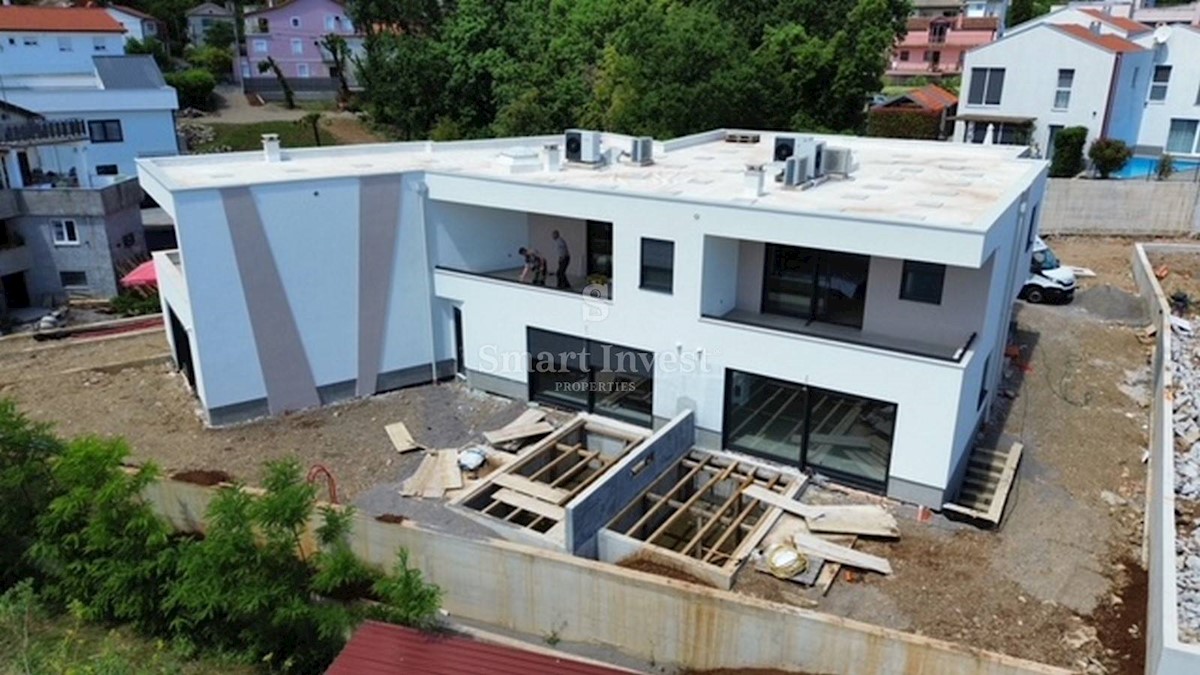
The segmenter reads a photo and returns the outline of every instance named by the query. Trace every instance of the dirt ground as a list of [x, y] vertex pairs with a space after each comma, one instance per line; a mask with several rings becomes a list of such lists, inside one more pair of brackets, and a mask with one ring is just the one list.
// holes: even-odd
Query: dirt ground
[[328, 116], [325, 123], [329, 132], [344, 144], [365, 144], [385, 142], [387, 139], [376, 134], [369, 129], [357, 118], [349, 114], [341, 114]]

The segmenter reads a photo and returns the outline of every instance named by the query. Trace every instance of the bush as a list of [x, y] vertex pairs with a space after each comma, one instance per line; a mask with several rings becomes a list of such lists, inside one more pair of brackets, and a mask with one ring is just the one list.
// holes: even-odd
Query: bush
[[1160, 156], [1156, 169], [1156, 176], [1158, 180], [1167, 180], [1175, 171], [1173, 158], [1170, 154], [1164, 153]]
[[1049, 173], [1051, 177], [1073, 177], [1079, 174], [1083, 169], [1083, 151], [1088, 132], [1086, 127], [1077, 126], [1063, 129], [1056, 135], [1054, 142], [1054, 153]]
[[32, 422], [19, 412], [12, 400], [0, 400], [0, 541], [4, 542], [0, 549], [0, 592], [34, 572], [27, 559], [26, 553], [36, 540], [38, 519], [48, 508], [58, 493], [51, 471], [51, 463], [63, 453], [63, 444], [52, 434], [48, 425]]
[[160, 70], [165, 73], [174, 70], [174, 65], [167, 47], [160, 41], [152, 37], [148, 37], [144, 40], [140, 41], [135, 38], [126, 39], [125, 54], [145, 54], [152, 55]]
[[877, 108], [871, 110], [868, 116], [867, 129], [867, 136], [909, 139], [923, 139], [936, 140], [941, 137], [941, 114], [936, 112], [888, 108]]
[[197, 68], [184, 71], [165, 74], [166, 83], [178, 91], [180, 106], [203, 109], [211, 109], [213, 102], [213, 92], [216, 86], [216, 81], [212, 74], [206, 70]]
[[1104, 138], [1097, 138], [1088, 149], [1088, 156], [1102, 179], [1107, 179], [1113, 173], [1124, 167], [1133, 154], [1131, 149], [1121, 140]]
[[157, 313], [161, 311], [161, 303], [157, 292], [146, 293], [131, 291], [124, 291], [110, 300], [110, 305], [113, 311], [123, 317], [130, 317]]
[[232, 56], [228, 50], [210, 46], [189, 49], [186, 54], [187, 61], [196, 68], [202, 69], [208, 72], [216, 79], [227, 79], [232, 75], [233, 61]]

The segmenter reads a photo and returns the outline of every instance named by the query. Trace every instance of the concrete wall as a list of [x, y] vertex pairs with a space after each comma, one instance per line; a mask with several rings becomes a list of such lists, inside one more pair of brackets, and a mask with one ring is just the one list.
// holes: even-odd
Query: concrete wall
[[429, 201], [425, 210], [430, 237], [434, 265], [472, 272], [487, 272], [521, 267], [525, 263], [518, 252], [519, 248], [530, 246], [529, 223], [530, 217], [524, 212], [475, 207], [469, 205]]
[[1200, 183], [1189, 182], [1118, 180], [1049, 179], [1041, 230], [1043, 234], [1176, 235], [1187, 235], [1200, 229]]
[[1185, 251], [1200, 254], [1200, 248], [1190, 246], [1138, 244], [1135, 248], [1132, 261], [1134, 279], [1157, 327], [1155, 350], [1152, 365], [1153, 397], [1151, 407], [1151, 417], [1146, 518], [1145, 560], [1149, 575], [1146, 674], [1151, 675], [1190, 675], [1200, 671], [1200, 645], [1180, 643], [1178, 635], [1176, 556], [1174, 440], [1172, 395], [1170, 390], [1172, 374], [1170, 311], [1166, 298], [1153, 273], [1147, 252]]
[[[781, 604], [647, 574], [577, 557], [497, 540], [468, 540], [428, 530], [411, 523], [389, 524], [354, 514], [351, 546], [357, 555], [370, 564], [391, 569], [400, 549], [409, 550], [411, 563], [444, 591], [443, 608], [451, 615], [531, 635], [554, 634], [562, 640], [602, 645], [644, 661], [647, 667], [676, 666], [684, 669], [749, 668], [796, 670], [844, 675], [1067, 675], [1066, 670]], [[145, 494], [153, 509], [182, 531], [203, 531], [203, 518], [214, 489], [167, 480], [149, 486]], [[316, 517], [302, 540], [312, 547]]]

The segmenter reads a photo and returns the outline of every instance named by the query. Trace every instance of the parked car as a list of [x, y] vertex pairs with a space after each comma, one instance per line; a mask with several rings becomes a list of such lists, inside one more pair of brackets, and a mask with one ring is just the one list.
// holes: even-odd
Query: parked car
[[1051, 302], [1056, 303], [1067, 303], [1072, 302], [1076, 288], [1076, 277], [1071, 269], [1063, 266], [1057, 257], [1041, 238], [1037, 237], [1034, 243], [1030, 266], [1030, 276], [1017, 297], [1031, 303]]

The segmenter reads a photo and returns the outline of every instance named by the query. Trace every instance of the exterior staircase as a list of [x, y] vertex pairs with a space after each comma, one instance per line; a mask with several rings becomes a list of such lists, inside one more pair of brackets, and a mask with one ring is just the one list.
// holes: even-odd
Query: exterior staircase
[[955, 500], [944, 504], [943, 509], [948, 516], [959, 515], [980, 523], [989, 528], [999, 527], [1016, 474], [1023, 450], [1022, 444], [1014, 441], [998, 448], [976, 447], [970, 456], [966, 473]]

